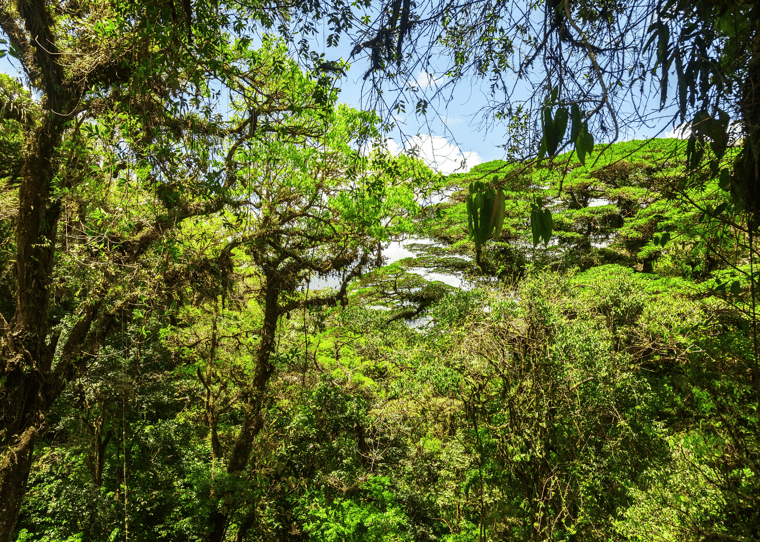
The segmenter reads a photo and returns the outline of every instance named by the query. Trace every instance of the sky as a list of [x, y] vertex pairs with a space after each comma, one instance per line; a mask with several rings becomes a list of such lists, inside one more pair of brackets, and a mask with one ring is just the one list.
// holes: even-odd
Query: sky
[[[505, 151], [500, 146], [505, 144], [506, 128], [487, 120], [480, 111], [487, 105], [487, 83], [466, 78], [453, 87], [448, 87], [442, 98], [436, 104], [436, 111], [422, 116], [415, 114], [411, 105], [405, 113], [394, 115], [392, 120], [396, 126], [388, 135], [387, 146], [390, 151], [397, 153], [404, 149], [415, 152], [433, 169], [444, 174], [467, 171], [475, 165], [492, 160], [505, 158]], [[356, 108], [367, 107], [369, 84], [363, 78], [367, 66], [357, 59], [352, 59], [352, 67], [335, 84], [342, 89], [338, 100]], [[353, 45], [347, 37], [343, 38], [337, 47], [330, 48], [318, 37], [312, 41], [312, 48], [331, 60], [348, 60]], [[440, 74], [430, 74], [420, 70], [409, 83], [431, 94], [440, 86], [448, 81]], [[680, 132], [673, 132], [673, 127], [660, 124], [634, 134], [628, 134], [627, 139], [641, 139], [658, 135], [677, 136]], [[19, 78], [19, 71], [12, 65], [10, 56], [0, 59], [0, 71]]]
[[[411, 149], [416, 148], [419, 155], [431, 168], [446, 174], [464, 170], [486, 161], [502, 158], [503, 152], [496, 146], [501, 143], [498, 133], [486, 134], [478, 131], [474, 126], [478, 121], [476, 104], [485, 104], [484, 99], [472, 100], [473, 93], [466, 93], [470, 96], [462, 96], [462, 90], [458, 89], [455, 96], [449, 103], [446, 119], [437, 119], [432, 116], [426, 119], [418, 118], [413, 114], [403, 116], [397, 115], [394, 120], [406, 135], [390, 134], [386, 142], [390, 151], [399, 154], [404, 148]], [[363, 71], [359, 68], [347, 71], [349, 73], [336, 84], [342, 89], [338, 100], [356, 108], [361, 108], [367, 101], [363, 99], [362, 82]], [[16, 69], [19, 61], [10, 62], [10, 57], [0, 58], [0, 72], [20, 78], [22, 74]], [[418, 74], [420, 86], [434, 88], [435, 81], [426, 74]]]
[[[489, 81], [466, 77], [453, 86], [447, 86], [437, 106], [437, 112], [421, 116], [415, 114], [411, 105], [404, 114], [396, 114], [394, 120], [398, 127], [390, 134], [389, 150], [399, 152], [403, 148], [410, 149], [417, 146], [420, 155], [432, 168], [445, 174], [466, 171], [480, 163], [506, 158], [505, 144], [508, 133], [505, 125], [497, 123], [482, 112], [489, 104]], [[364, 78], [367, 63], [358, 58], [349, 59], [354, 44], [344, 35], [337, 47], [328, 47], [317, 37], [312, 42], [312, 49], [331, 60], [346, 60], [352, 63], [345, 76], [337, 81], [341, 90], [340, 101], [357, 108], [366, 107], [369, 85]], [[689, 132], [672, 127], [672, 114], [665, 110], [660, 120], [654, 120], [647, 126], [634, 129], [622, 125], [619, 141], [657, 137], [682, 137]], [[440, 73], [428, 73], [419, 69], [408, 82], [430, 95], [448, 82], [442, 68]], [[526, 99], [532, 90], [525, 88], [521, 97]], [[438, 60], [434, 58], [432, 64], [438, 63], [442, 67], [447, 60]], [[670, 96], [675, 92], [675, 88], [671, 88]]]
[[[408, 105], [406, 112], [393, 114], [393, 121], [397, 127], [389, 135], [388, 147], [391, 152], [399, 152], [403, 149], [413, 150], [433, 169], [446, 174], [466, 171], [480, 163], [504, 158], [504, 150], [499, 146], [504, 144], [505, 130], [482, 130], [483, 116], [479, 111], [487, 105], [486, 89], [468, 81], [463, 81], [454, 87], [448, 86], [437, 100], [431, 100], [431, 105], [426, 115], [417, 115], [412, 104]], [[359, 59], [354, 58], [346, 75], [336, 83], [341, 88], [340, 101], [359, 109], [368, 106], [369, 83], [363, 79], [367, 65]], [[417, 87], [429, 97], [448, 82], [444, 75], [428, 73], [418, 69], [408, 83]], [[317, 52], [323, 52], [327, 58], [348, 60], [351, 48], [342, 43], [338, 48], [328, 49], [316, 47]]]

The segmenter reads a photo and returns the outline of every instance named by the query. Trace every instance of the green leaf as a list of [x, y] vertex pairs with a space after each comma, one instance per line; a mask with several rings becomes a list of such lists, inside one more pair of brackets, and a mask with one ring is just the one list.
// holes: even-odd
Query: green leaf
[[728, 169], [725, 168], [721, 170], [719, 180], [719, 186], [722, 190], [726, 191], [730, 191], [731, 177]]
[[720, 32], [728, 36], [734, 35], [735, 33], [736, 27], [734, 23], [734, 17], [733, 12], [729, 10], [716, 20], [715, 24], [715, 28]]
[[658, 36], [657, 30], [660, 23], [659, 21], [649, 26], [646, 33], [651, 33], [650, 37], [642, 50], [644, 52], [648, 51], [650, 47], [654, 41]]
[[498, 189], [492, 215], [492, 227], [494, 231], [493, 237], [498, 240], [501, 235], [505, 216], [505, 195], [502, 189]]
[[480, 227], [478, 233], [478, 244], [483, 245], [489, 238], [492, 228], [491, 214], [494, 206], [495, 195], [493, 189], [490, 188], [483, 193], [483, 205], [478, 209], [480, 217]]
[[473, 228], [471, 234], [471, 238], [477, 242], [477, 233], [479, 229], [480, 219], [477, 205], [475, 203], [475, 199], [473, 196], [472, 207], [473, 213], [472, 211]]
[[549, 245], [548, 244], [551, 238], [553, 224], [552, 215], [549, 209], [545, 209], [540, 213], [541, 231], [541, 237], [543, 238], [545, 245]]
[[581, 165], [585, 166], [585, 157], [587, 153], [585, 143], [586, 145], [586, 140], [584, 134], [580, 133], [575, 142], [575, 146], [577, 155]]
[[687, 161], [689, 169], [696, 169], [700, 162], [702, 157], [703, 151], [698, 144], [696, 136], [693, 133], [689, 138], [687, 144], [686, 153], [687, 157]]
[[661, 89], [661, 102], [660, 106], [664, 107], [667, 101], [668, 82], [670, 65], [672, 60], [666, 60], [662, 64], [660, 85]]
[[685, 116], [687, 103], [687, 94], [688, 88], [684, 72], [682, 53], [679, 46], [676, 46], [673, 53], [673, 57], [675, 62], [677, 81], [678, 85], [679, 111], [682, 121], [685, 120]]
[[667, 52], [669, 41], [669, 30], [667, 25], [660, 23], [658, 29], [658, 56], [657, 58], [660, 63], [666, 64]]
[[541, 145], [539, 149], [538, 158], [540, 160], [542, 160], [546, 154], [547, 148], [546, 141], [546, 137], [542, 137]]
[[466, 203], [468, 219], [468, 230], [469, 238], [474, 240], [478, 247], [486, 242], [496, 229], [496, 237], [500, 235], [505, 213], [505, 195], [501, 189], [495, 190], [491, 187], [485, 188], [483, 183], [479, 182], [470, 183], [470, 193], [466, 199]]
[[549, 106], [545, 106], [543, 113], [543, 122], [544, 134], [551, 132], [553, 128], [552, 108]]
[[469, 239], [473, 239], [475, 229], [474, 226], [475, 214], [473, 198], [472, 194], [469, 194], [466, 199], [466, 205], [468, 220], [468, 233]]
[[711, 147], [718, 159], [723, 157], [728, 147], [729, 141], [729, 130], [730, 116], [725, 112], [719, 109], [719, 119], [711, 119], [707, 135], [712, 140]]
[[[571, 107], [571, 118], [572, 122], [571, 129], [571, 141], [576, 142], [579, 134], [580, 134], [582, 127], [581, 113], [579, 107], [577, 103], [573, 103]], [[577, 143], [576, 146], [577, 149]]]
[[[557, 148], [553, 140], [554, 128], [554, 122], [552, 118], [552, 111], [551, 107], [547, 106], [544, 109], [542, 126], [543, 130], [542, 147], [544, 153], [553, 154], [553, 150]], [[541, 150], [539, 152], [540, 158], [543, 157]]]
[[531, 222], [531, 227], [533, 243], [534, 247], [538, 244], [542, 236], [541, 223], [541, 211], [535, 210], [531, 212], [530, 218]]
[[594, 145], [593, 135], [588, 132], [587, 124], [584, 124], [576, 140], [576, 150], [579, 160], [584, 167], [585, 165], [585, 159], [586, 155], [590, 155], [592, 153]]
[[477, 210], [480, 210], [483, 206], [484, 194], [480, 191], [478, 190], [475, 194], [474, 199], [474, 203]]
[[554, 127], [553, 136], [554, 147], [551, 151], [552, 156], [555, 153], [565, 134], [568, 122], [568, 112], [566, 108], [559, 108], [556, 113], [554, 121]]

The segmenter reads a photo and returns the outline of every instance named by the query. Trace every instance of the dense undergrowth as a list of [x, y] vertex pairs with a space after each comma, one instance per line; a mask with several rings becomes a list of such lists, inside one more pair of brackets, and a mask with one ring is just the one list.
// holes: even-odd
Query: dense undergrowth
[[[739, 215], [727, 211], [728, 193], [713, 181], [685, 172], [680, 140], [615, 144], [583, 167], [568, 155], [525, 169], [493, 162], [444, 180], [454, 195], [442, 204], [424, 209], [412, 233], [441, 241], [426, 265], [466, 273], [474, 287], [463, 291], [425, 282], [398, 265], [360, 277], [346, 305], [292, 310], [279, 319], [274, 364], [262, 425], [245, 471], [230, 473], [225, 467], [243, 421], [259, 346], [263, 312], [249, 292], [258, 286], [256, 273], [242, 274], [228, 291], [197, 296], [175, 313], [156, 311], [126, 323], [101, 351], [90, 372], [69, 385], [48, 420], [51, 428], [38, 448], [16, 540], [128, 540], [206, 540], [212, 516], [221, 510], [228, 518], [226, 540], [399, 541], [651, 541], [760, 540], [759, 394], [752, 297], [747, 276], [756, 254]], [[485, 244], [483, 265], [451, 258], [472, 253], [461, 191], [472, 179], [495, 176], [507, 192], [507, 219], [500, 238]], [[555, 236], [549, 246], [532, 246], [527, 218], [535, 195], [545, 198], [554, 215]], [[426, 324], [411, 328], [403, 317], [427, 315]]]

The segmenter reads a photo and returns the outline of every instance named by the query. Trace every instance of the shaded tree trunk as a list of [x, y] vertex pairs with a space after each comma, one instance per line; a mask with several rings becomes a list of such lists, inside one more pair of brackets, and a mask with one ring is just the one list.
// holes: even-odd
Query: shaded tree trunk
[[[261, 332], [261, 340], [257, 357], [257, 363], [251, 389], [246, 403], [243, 423], [230, 455], [226, 470], [230, 474], [241, 474], [247, 467], [254, 440], [264, 426], [268, 383], [274, 372], [274, 367], [270, 361], [276, 347], [276, 326], [280, 314], [279, 297], [283, 284], [276, 270], [265, 273], [266, 283], [263, 296], [264, 314]], [[210, 532], [207, 538], [208, 542], [222, 542], [228, 527], [230, 514], [221, 510], [221, 504], [227, 495], [220, 493], [212, 496], [219, 504], [210, 519]], [[251, 527], [244, 525], [246, 531]]]
[[54, 170], [52, 163], [56, 147], [61, 143], [62, 122], [53, 118], [28, 132], [28, 145], [23, 171], [23, 178], [19, 191], [19, 209], [16, 241], [17, 245], [16, 264], [17, 287], [15, 299], [15, 311], [10, 323], [4, 323], [0, 354], [4, 358], [0, 371], [6, 380], [0, 391], [0, 476], [0, 542], [8, 542], [16, 523], [31, 464], [35, 437], [46, 429], [45, 410], [56, 400], [62, 389], [59, 376], [50, 373], [58, 336], [50, 337], [49, 314], [51, 277], [54, 260], [57, 224], [60, 213], [60, 204], [51, 199], [51, 187]]
[[212, 449], [212, 456], [215, 460], [221, 458], [221, 446], [218, 434], [218, 426], [219, 414], [216, 407], [216, 401], [220, 392], [214, 391], [213, 382], [215, 375], [214, 367], [218, 345], [218, 299], [215, 297], [213, 306], [211, 338], [208, 360], [206, 366], [205, 376], [198, 368], [198, 376], [206, 391], [206, 395], [204, 401], [206, 420], [209, 430]]
[[99, 488], [102, 486], [104, 466], [106, 457], [106, 449], [113, 435], [113, 429], [109, 429], [108, 433], [106, 434], [105, 438], [101, 438], [101, 433], [99, 432], [95, 439], [96, 451], [96, 455], [94, 464], [93, 481], [95, 487]]
[[[24, 126], [26, 143], [18, 200], [18, 215], [16, 227], [16, 275], [15, 310], [10, 322], [1, 322], [3, 329], [0, 346], [0, 374], [5, 381], [0, 387], [0, 522], [0, 542], [9, 542], [15, 527], [32, 462], [35, 438], [47, 428], [45, 412], [61, 393], [65, 375], [51, 369], [58, 337], [50, 334], [49, 318], [51, 281], [55, 257], [57, 228], [61, 210], [60, 201], [53, 197], [53, 180], [57, 171], [56, 154], [61, 144], [67, 120], [64, 112], [71, 111], [76, 100], [74, 89], [64, 83], [63, 68], [58, 58], [60, 52], [55, 41], [51, 11], [43, 0], [27, 0], [16, 5], [20, 19], [16, 18], [5, 4], [0, 11], [0, 26], [9, 39], [24, 55], [28, 74], [43, 97], [30, 114], [19, 119]], [[78, 339], [81, 325], [71, 331]]]
[[5, 438], [0, 445], [4, 450], [0, 467], [0, 541], [10, 541], [13, 534], [26, 488], [26, 484], [32, 464], [34, 443], [36, 432], [35, 428], [29, 428], [17, 439], [17, 442], [8, 449]]

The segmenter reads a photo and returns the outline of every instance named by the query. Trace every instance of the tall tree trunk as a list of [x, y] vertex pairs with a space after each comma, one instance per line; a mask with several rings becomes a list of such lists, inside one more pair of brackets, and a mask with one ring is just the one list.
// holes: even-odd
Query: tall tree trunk
[[104, 468], [106, 457], [106, 449], [113, 435], [113, 429], [109, 429], [105, 437], [106, 438], [101, 438], [101, 432], [98, 433], [95, 440], [96, 450], [96, 456], [94, 466], [95, 467], [94, 472], [93, 483], [96, 488], [100, 489], [102, 485]]
[[0, 443], [0, 449], [4, 450], [0, 459], [0, 541], [6, 542], [10, 541], [14, 531], [25, 492], [27, 479], [32, 465], [34, 442], [36, 434], [35, 428], [30, 427], [18, 438], [17, 442], [9, 447], [5, 438]]
[[51, 277], [54, 261], [57, 225], [60, 212], [60, 204], [51, 198], [51, 186], [54, 173], [53, 156], [61, 140], [62, 122], [52, 117], [29, 132], [22, 181], [19, 191], [19, 210], [16, 241], [17, 245], [16, 264], [17, 286], [14, 317], [4, 327], [0, 354], [3, 358], [0, 373], [5, 376], [5, 382], [0, 391], [0, 491], [0, 542], [8, 542], [15, 526], [31, 465], [35, 436], [46, 429], [45, 411], [63, 390], [50, 370], [57, 342], [56, 337], [49, 338], [50, 330], [48, 319]]
[[[257, 358], [257, 363], [249, 396], [246, 402], [243, 424], [230, 454], [226, 470], [230, 474], [238, 474], [246, 469], [255, 438], [264, 426], [264, 415], [268, 401], [267, 396], [268, 383], [274, 372], [274, 367], [270, 361], [276, 346], [276, 326], [280, 314], [279, 299], [282, 282], [276, 270], [265, 274], [266, 284], [264, 290], [264, 315], [261, 332], [261, 338]], [[229, 523], [229, 514], [222, 511], [218, 507], [210, 519], [211, 531], [207, 539], [210, 542], [222, 542]], [[226, 495], [213, 495], [220, 504]]]

